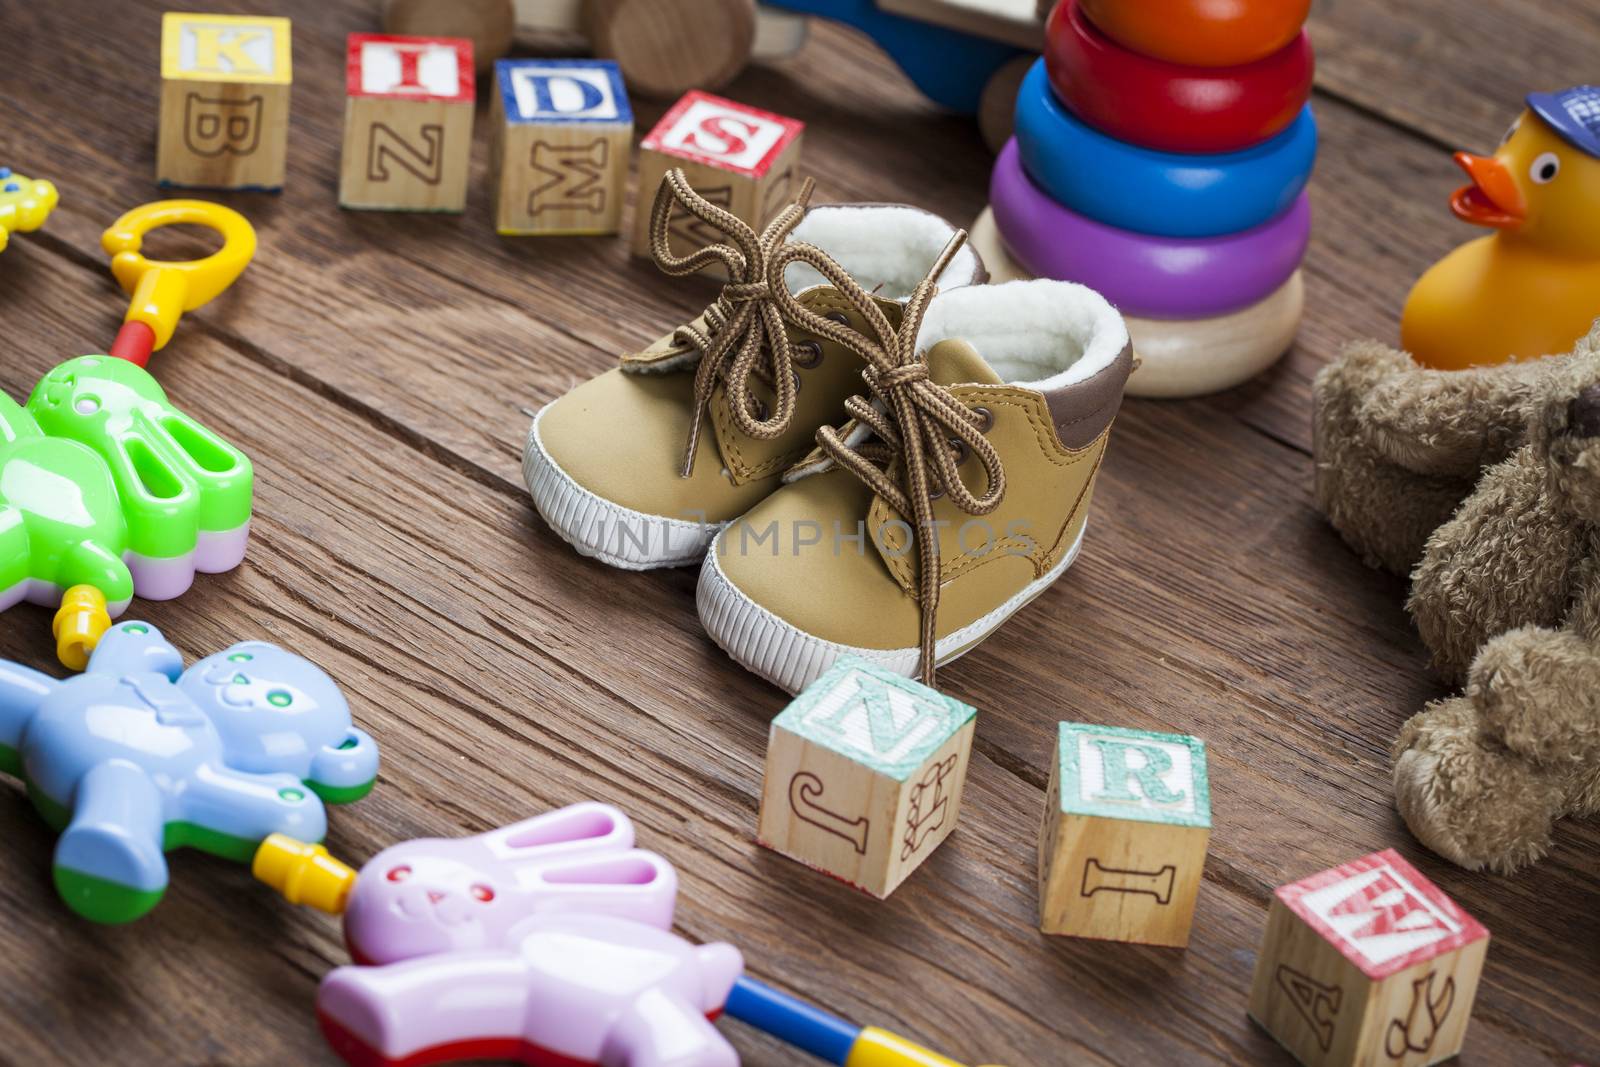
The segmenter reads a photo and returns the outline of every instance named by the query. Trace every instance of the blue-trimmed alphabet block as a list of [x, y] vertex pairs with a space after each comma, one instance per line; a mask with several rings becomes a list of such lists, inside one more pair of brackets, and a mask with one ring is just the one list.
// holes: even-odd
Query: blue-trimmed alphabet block
[[501, 235], [611, 234], [619, 230], [631, 150], [633, 115], [618, 65], [606, 60], [514, 59], [497, 61], [495, 100], [497, 196], [496, 226]]

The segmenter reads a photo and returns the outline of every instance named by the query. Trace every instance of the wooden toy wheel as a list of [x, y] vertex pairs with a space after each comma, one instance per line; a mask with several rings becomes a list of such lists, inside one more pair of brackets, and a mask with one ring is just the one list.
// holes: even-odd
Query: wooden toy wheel
[[495, 61], [509, 53], [516, 28], [512, 0], [384, 0], [383, 27], [386, 33], [410, 36], [461, 37], [472, 41], [475, 67], [480, 72], [490, 69]]
[[596, 56], [617, 60], [630, 91], [652, 97], [674, 97], [691, 88], [717, 88], [736, 77], [750, 58], [756, 27], [755, 0], [590, 0], [585, 15], [586, 31]]

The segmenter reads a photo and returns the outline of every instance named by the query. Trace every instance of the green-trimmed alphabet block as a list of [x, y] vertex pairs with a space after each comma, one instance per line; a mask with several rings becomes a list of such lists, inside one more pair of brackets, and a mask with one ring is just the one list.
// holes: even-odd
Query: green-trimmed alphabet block
[[1041, 929], [1046, 933], [1178, 947], [1186, 946], [1209, 842], [1210, 803], [1205, 744], [1192, 737], [1074, 723], [1060, 723], [1039, 844]]
[[975, 709], [927, 687], [856, 658], [844, 658], [798, 696], [771, 724], [758, 836], [762, 844], [881, 898], [887, 896], [949, 835], [956, 825], [975, 724]]

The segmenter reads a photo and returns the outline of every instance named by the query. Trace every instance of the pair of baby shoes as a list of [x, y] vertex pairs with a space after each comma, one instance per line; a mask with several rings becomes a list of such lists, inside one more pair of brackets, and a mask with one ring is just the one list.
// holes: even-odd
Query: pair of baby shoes
[[[652, 214], [652, 250], [661, 269], [678, 276], [720, 263], [729, 280], [705, 313], [540, 410], [530, 428], [522, 465], [536, 508], [551, 527], [581, 553], [632, 570], [701, 563], [697, 607], [707, 632], [740, 664], [794, 693], [846, 654], [932, 683], [934, 668], [972, 648], [1063, 573], [1079, 551], [1095, 477], [1134, 360], [1124, 322], [1100, 295], [1079, 285], [1043, 280], [988, 285], [982, 264], [956, 228], [926, 212], [904, 205], [808, 205], [810, 184], [760, 232], [700, 197], [676, 170], [663, 181]], [[724, 239], [680, 258], [668, 248], [668, 223], [685, 213]]]

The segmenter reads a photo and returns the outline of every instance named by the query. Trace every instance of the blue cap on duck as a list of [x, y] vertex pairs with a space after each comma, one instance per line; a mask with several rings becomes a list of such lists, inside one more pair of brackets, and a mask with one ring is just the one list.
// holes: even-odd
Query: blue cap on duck
[[1527, 106], [1569, 143], [1591, 157], [1600, 158], [1600, 86], [1582, 85], [1551, 93], [1530, 93], [1526, 99]]

